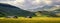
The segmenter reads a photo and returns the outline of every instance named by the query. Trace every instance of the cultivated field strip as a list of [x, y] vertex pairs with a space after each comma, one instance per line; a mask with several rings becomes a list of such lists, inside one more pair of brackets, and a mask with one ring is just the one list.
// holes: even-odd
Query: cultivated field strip
[[60, 18], [56, 18], [48, 17], [39, 17], [27, 18], [22, 17], [18, 18], [17, 19], [15, 18], [0, 18], [0, 23], [60, 23]]

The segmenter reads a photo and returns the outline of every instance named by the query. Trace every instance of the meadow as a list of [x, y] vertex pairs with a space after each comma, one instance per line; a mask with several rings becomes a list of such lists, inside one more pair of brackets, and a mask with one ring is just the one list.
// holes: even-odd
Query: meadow
[[27, 18], [23, 17], [15, 18], [6, 18], [2, 17], [1, 19], [0, 17], [0, 23], [60, 23], [60, 18], [58, 17], [59, 18], [53, 17], [37, 17]]

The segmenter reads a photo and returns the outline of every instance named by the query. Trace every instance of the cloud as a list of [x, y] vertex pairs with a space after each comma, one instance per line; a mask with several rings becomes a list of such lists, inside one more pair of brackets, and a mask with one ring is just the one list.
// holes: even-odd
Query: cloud
[[14, 0], [0, 0], [0, 2], [5, 2], [8, 1], [6, 2], [11, 1], [16, 1]]
[[0, 0], [0, 3], [6, 3], [11, 4], [15, 2], [17, 0]]
[[53, 5], [60, 5], [60, 0], [10, 0], [12, 1], [8, 0], [5, 1], [1, 0], [3, 1], [0, 0], [1, 3], [7, 3], [18, 7], [25, 10], [30, 9], [42, 8], [43, 7], [46, 5], [52, 6]]
[[52, 0], [52, 4], [55, 5], [60, 5], [60, 0]]
[[[41, 6], [47, 5], [45, 3], [40, 0], [17, 0], [13, 1], [7, 0], [6, 1], [2, 1], [3, 3], [7, 3], [13, 5], [14, 5], [23, 9], [35, 9]], [[45, 2], [46, 2], [46, 1], [45, 0]]]
[[[50, 0], [22, 0], [22, 2], [15, 3], [19, 5], [16, 5], [21, 8], [26, 10], [27, 9], [32, 9], [41, 8], [41, 5], [43, 7], [45, 5], [51, 5], [52, 3], [52, 1]], [[20, 0], [16, 0], [18, 1]]]
[[[44, 4], [42, 4], [41, 0], [23, 0], [23, 3], [19, 2], [15, 4], [19, 4], [17, 6], [22, 8], [23, 9], [33, 9], [37, 8], [42, 5], [46, 5]], [[17, 1], [18, 1], [19, 0], [17, 0]]]

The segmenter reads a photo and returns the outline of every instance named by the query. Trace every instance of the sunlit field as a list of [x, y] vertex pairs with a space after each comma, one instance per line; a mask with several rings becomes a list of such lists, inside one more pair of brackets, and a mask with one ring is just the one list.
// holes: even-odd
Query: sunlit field
[[2, 17], [4, 18], [0, 18], [0, 23], [60, 23], [60, 18], [59, 18], [53, 17], [55, 18], [49, 17], [39, 17], [27, 18], [23, 17], [15, 18], [6, 18]]

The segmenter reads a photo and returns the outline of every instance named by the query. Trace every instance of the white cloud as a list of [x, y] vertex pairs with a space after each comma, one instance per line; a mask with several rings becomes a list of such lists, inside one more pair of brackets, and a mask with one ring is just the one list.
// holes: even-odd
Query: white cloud
[[49, 5], [53, 2], [50, 0], [44, 0], [45, 3]]
[[22, 2], [18, 0], [17, 1], [19, 2], [15, 4], [19, 4], [17, 6], [23, 9], [35, 9], [41, 6], [48, 5], [50, 5], [52, 3], [51, 0], [22, 0]]
[[[27, 9], [33, 9], [40, 8], [42, 6], [43, 7], [45, 5], [52, 5], [54, 1], [55, 3], [55, 0], [13, 0], [11, 1], [8, 0], [4, 1], [0, 1], [1, 3], [3, 3], [1, 2], [6, 3], [17, 6], [18, 7], [26, 10]], [[56, 1], [59, 2], [60, 2], [60, 0]]]
[[23, 9], [33, 9], [38, 7], [41, 6], [46, 5], [42, 3], [44, 2], [41, 2], [41, 0], [19, 0], [11, 1], [7, 0], [9, 1], [5, 0], [7, 1], [2, 1], [3, 3], [7, 3], [13, 5], [14, 5]]
[[16, 1], [14, 0], [0, 0], [0, 2], [5, 2], [12, 1]]
[[52, 0], [52, 4], [55, 5], [60, 5], [60, 0]]

